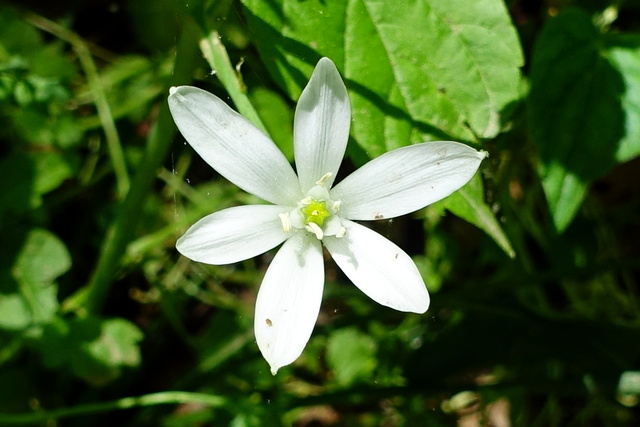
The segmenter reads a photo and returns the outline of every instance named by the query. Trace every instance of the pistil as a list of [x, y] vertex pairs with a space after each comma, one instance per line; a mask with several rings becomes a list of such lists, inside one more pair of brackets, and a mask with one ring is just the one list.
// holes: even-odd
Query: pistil
[[308, 190], [307, 194], [297, 203], [297, 207], [293, 208], [290, 212], [279, 214], [283, 230], [288, 234], [294, 228], [299, 229], [303, 229], [310, 233], [314, 234], [317, 239], [321, 240], [326, 236], [333, 236], [340, 238], [344, 236], [346, 232], [346, 228], [342, 226], [341, 221], [337, 214], [341, 204], [340, 201], [331, 200], [329, 191], [324, 187], [328, 180], [333, 174], [327, 173], [317, 181], [315, 186]]

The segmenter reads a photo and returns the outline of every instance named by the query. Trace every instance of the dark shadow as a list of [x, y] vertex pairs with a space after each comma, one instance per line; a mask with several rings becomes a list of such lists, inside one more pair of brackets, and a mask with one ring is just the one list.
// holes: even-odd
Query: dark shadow
[[581, 182], [587, 184], [609, 171], [617, 162], [616, 156], [620, 142], [625, 136], [625, 114], [622, 103], [622, 98], [627, 90], [620, 72], [603, 52], [607, 47], [616, 46], [638, 47], [640, 38], [632, 37], [625, 39], [605, 39], [591, 22], [591, 17], [578, 9], [565, 11], [547, 23], [535, 46], [531, 68], [531, 84], [529, 100], [529, 117], [530, 133], [534, 138], [541, 162], [548, 168], [555, 166], [573, 175]]
[[0, 174], [3, 178], [0, 182], [0, 220], [3, 235], [0, 241], [0, 294], [10, 294], [19, 292], [18, 285], [13, 276], [13, 268], [24, 244], [29, 230], [24, 223], [24, 214], [31, 209], [32, 197], [34, 186], [35, 167], [32, 159], [25, 153], [14, 153], [0, 158]]
[[[417, 385], [437, 383], [443, 378], [458, 378], [461, 382], [472, 379], [479, 372], [497, 366], [505, 367], [514, 376], [510, 379], [522, 387], [530, 387], [541, 392], [550, 391], [556, 386], [564, 386], [584, 393], [584, 379], [586, 375], [592, 376], [598, 386], [613, 391], [622, 372], [632, 369], [640, 353], [640, 330], [636, 327], [631, 327], [598, 320], [576, 320], [565, 318], [548, 318], [529, 311], [516, 301], [504, 296], [498, 302], [493, 295], [491, 305], [484, 305], [480, 300], [465, 300], [461, 295], [455, 296], [447, 305], [446, 296], [441, 295], [440, 302], [445, 304], [441, 309], [445, 311], [448, 304], [467, 304], [464, 318], [452, 328], [437, 334], [435, 339], [417, 350], [407, 363], [410, 383]], [[558, 379], [553, 370], [554, 366], [563, 375]], [[491, 307], [490, 311], [481, 307]]]

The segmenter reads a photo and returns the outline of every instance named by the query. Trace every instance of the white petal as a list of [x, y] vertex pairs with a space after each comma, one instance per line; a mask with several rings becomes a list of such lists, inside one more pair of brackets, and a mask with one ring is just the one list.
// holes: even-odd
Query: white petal
[[177, 241], [176, 246], [179, 252], [194, 261], [217, 265], [233, 263], [254, 257], [273, 248], [287, 239], [289, 235], [284, 232], [279, 213], [285, 213], [291, 208], [271, 205], [248, 205], [229, 208], [212, 214], [205, 217], [189, 228], [185, 234]]
[[302, 189], [306, 193], [325, 173], [332, 173], [331, 177], [327, 180], [326, 187], [330, 188], [334, 180], [344, 155], [348, 140], [350, 121], [350, 103], [346, 88], [333, 62], [327, 58], [322, 58], [318, 63], [309, 82], [301, 95], [296, 108], [294, 124], [294, 147], [296, 166]]
[[197, 153], [220, 174], [244, 190], [274, 204], [292, 205], [301, 197], [298, 180], [291, 166], [282, 153], [270, 139], [243, 117], [234, 111], [216, 96], [198, 88], [187, 86], [182, 86], [170, 89], [169, 106], [175, 122], [181, 133]]
[[364, 165], [335, 186], [331, 191], [331, 199], [341, 201], [340, 216], [361, 221], [396, 217], [418, 210], [447, 196], [460, 188], [470, 180], [487, 154], [457, 142], [429, 142], [400, 148], [386, 153]]
[[266, 273], [257, 297], [254, 327], [257, 343], [264, 357], [269, 364], [274, 375], [281, 367], [289, 364], [299, 357], [310, 337], [318, 316], [322, 297], [324, 277], [324, 269], [321, 245], [317, 239], [308, 237], [308, 233], [298, 233], [285, 242], [274, 258]]
[[428, 309], [430, 301], [429, 294], [422, 278], [419, 273], [415, 264], [409, 256], [392, 242], [375, 232], [363, 226], [347, 220], [342, 221], [347, 230], [343, 238], [325, 237], [323, 242], [337, 264], [352, 282], [363, 292], [378, 303], [400, 311], [408, 312], [423, 313]]

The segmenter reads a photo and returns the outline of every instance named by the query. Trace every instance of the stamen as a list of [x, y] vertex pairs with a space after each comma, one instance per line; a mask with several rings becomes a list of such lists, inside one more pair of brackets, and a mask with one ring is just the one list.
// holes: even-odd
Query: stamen
[[332, 173], [328, 172], [320, 178], [321, 179], [316, 182], [316, 185], [323, 186], [326, 182], [332, 175]]
[[283, 229], [283, 231], [287, 233], [290, 232], [291, 228], [291, 223], [289, 215], [289, 213], [280, 213], [279, 216], [281, 220]]
[[308, 230], [314, 233], [318, 240], [322, 240], [324, 236], [323, 232], [319, 225], [313, 222], [310, 222], [307, 226], [307, 230]]
[[336, 233], [335, 237], [337, 238], [341, 238], [345, 236], [346, 232], [347, 231], [345, 227], [341, 227], [338, 233]]
[[334, 214], [337, 213], [341, 205], [341, 201], [337, 200], [339, 201], [334, 201], [332, 208]]

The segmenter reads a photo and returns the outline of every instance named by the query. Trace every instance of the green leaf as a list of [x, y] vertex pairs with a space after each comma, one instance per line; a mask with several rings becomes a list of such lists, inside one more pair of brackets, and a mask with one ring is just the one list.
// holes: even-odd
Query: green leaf
[[[0, 328], [11, 330], [20, 330], [35, 324], [45, 324], [52, 321], [58, 309], [57, 286], [53, 283], [55, 279], [68, 270], [71, 265], [70, 255], [62, 241], [53, 234], [43, 229], [33, 229], [27, 235], [12, 266], [10, 277], [3, 277], [0, 289]], [[3, 253], [8, 249], [3, 247]]]
[[624, 82], [625, 91], [621, 99], [622, 108], [625, 114], [625, 130], [623, 138], [619, 142], [615, 158], [619, 162], [624, 162], [640, 155], [640, 36], [631, 35], [616, 36], [608, 41], [610, 46], [608, 57], [611, 63], [620, 73]]
[[34, 163], [36, 175], [34, 185], [34, 190], [39, 194], [44, 194], [57, 188], [67, 179], [73, 176], [76, 171], [75, 165], [73, 165], [71, 160], [58, 152], [46, 151], [32, 156]]
[[340, 385], [348, 386], [359, 380], [363, 380], [370, 377], [377, 365], [377, 360], [375, 355], [377, 347], [375, 341], [369, 336], [360, 331], [354, 327], [349, 327], [338, 330], [332, 333], [328, 340], [327, 347], [327, 363], [334, 373], [337, 381]]
[[32, 316], [27, 303], [23, 297], [19, 293], [5, 294], [0, 293], [0, 328], [7, 330], [21, 330], [29, 326], [31, 323]]
[[71, 264], [71, 258], [63, 242], [56, 236], [47, 230], [41, 229], [35, 229], [30, 231], [15, 263], [13, 272], [16, 277], [31, 283], [50, 283], [70, 268]]
[[247, 21], [262, 57], [272, 76], [293, 99], [299, 95], [320, 55], [330, 57], [342, 71], [353, 102], [353, 134], [358, 142], [372, 157], [396, 147], [427, 139], [475, 139], [476, 135], [485, 138], [493, 137], [500, 131], [502, 124], [501, 112], [519, 97], [519, 67], [523, 60], [517, 37], [502, 0], [463, 1], [425, 0], [398, 3], [379, 0], [330, 0], [319, 2], [242, 0], [247, 12]]
[[111, 319], [83, 318], [68, 320], [57, 318], [54, 322], [44, 328], [43, 332], [34, 345], [41, 351], [44, 364], [51, 369], [65, 367], [69, 369], [77, 376], [93, 384], [103, 384], [119, 377], [123, 367], [137, 367], [140, 362], [140, 353], [138, 344], [142, 337], [142, 333], [136, 326], [124, 319], [118, 318]]
[[289, 161], [293, 161], [293, 125], [293, 113], [291, 109], [281, 97], [276, 93], [263, 88], [257, 88], [250, 93], [250, 98], [255, 108], [263, 122], [270, 136], [276, 144], [285, 155]]
[[115, 318], [101, 321], [101, 332], [99, 338], [84, 348], [90, 356], [100, 363], [113, 369], [126, 366], [133, 367], [138, 366], [140, 362], [140, 352], [137, 344], [143, 337], [142, 333], [135, 325], [124, 319], [120, 318]]
[[484, 200], [484, 190], [482, 180], [479, 174], [476, 174], [469, 183], [448, 197], [438, 203], [459, 217], [475, 225], [481, 229], [492, 238], [505, 253], [512, 259], [516, 256], [515, 252], [509, 240], [492, 211]]
[[531, 70], [531, 88], [529, 104], [531, 134], [539, 150], [540, 175], [555, 226], [560, 231], [566, 229], [576, 215], [591, 182], [606, 173], [618, 162], [637, 155], [640, 150], [639, 102], [640, 98], [637, 48], [618, 47], [607, 51], [606, 39], [596, 28], [587, 14], [575, 9], [567, 9], [546, 24], [534, 48]]

